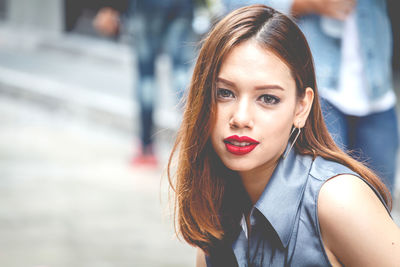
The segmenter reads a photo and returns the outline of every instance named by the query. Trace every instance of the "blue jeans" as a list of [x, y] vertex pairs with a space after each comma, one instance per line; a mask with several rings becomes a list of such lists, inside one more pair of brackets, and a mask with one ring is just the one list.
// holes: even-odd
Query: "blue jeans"
[[393, 194], [395, 181], [397, 156], [399, 141], [397, 117], [395, 108], [361, 117], [346, 115], [340, 111], [326, 100], [321, 98], [321, 106], [325, 122], [330, 133], [337, 145], [345, 151], [350, 151], [352, 156], [356, 159], [364, 163], [377, 173]]
[[137, 93], [136, 97], [140, 106], [141, 134], [141, 141], [144, 152], [153, 142], [152, 134], [153, 120], [154, 100], [158, 97], [155, 73], [156, 63], [157, 57], [162, 53], [167, 53], [172, 59], [173, 74], [172, 81], [178, 96], [182, 96], [182, 93], [187, 85], [189, 64], [193, 53], [193, 44], [189, 40], [193, 40], [192, 23], [192, 15], [191, 5], [182, 5], [183, 1], [174, 1], [177, 3], [166, 7], [163, 5], [155, 5], [146, 4], [134, 13], [132, 17], [133, 33], [133, 48], [137, 56], [138, 74]]

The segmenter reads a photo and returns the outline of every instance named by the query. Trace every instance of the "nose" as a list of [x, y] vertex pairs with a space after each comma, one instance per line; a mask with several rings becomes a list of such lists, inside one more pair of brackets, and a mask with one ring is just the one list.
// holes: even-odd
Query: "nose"
[[229, 123], [230, 127], [235, 129], [246, 128], [251, 128], [254, 126], [253, 117], [250, 102], [244, 99], [243, 100], [239, 100], [233, 109], [231, 117]]

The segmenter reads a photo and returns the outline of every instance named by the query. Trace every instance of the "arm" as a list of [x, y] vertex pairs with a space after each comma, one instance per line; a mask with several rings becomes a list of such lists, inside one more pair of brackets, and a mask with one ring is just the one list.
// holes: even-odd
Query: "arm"
[[294, 15], [300, 16], [309, 14], [316, 13], [315, 0], [294, 0], [292, 5], [291, 10]]
[[196, 267], [206, 267], [207, 265], [206, 266], [205, 256], [204, 252], [199, 248], [197, 249], [196, 258]]
[[347, 17], [354, 8], [356, 4], [356, 0], [294, 0], [291, 7], [291, 11], [295, 16], [299, 16], [311, 14], [316, 14], [330, 17], [338, 19], [343, 20]]
[[323, 243], [331, 262], [335, 262], [337, 260], [346, 266], [400, 266], [400, 230], [390, 217], [382, 203], [368, 185], [360, 179], [352, 175], [339, 175], [325, 183], [321, 189], [318, 201], [318, 215]]

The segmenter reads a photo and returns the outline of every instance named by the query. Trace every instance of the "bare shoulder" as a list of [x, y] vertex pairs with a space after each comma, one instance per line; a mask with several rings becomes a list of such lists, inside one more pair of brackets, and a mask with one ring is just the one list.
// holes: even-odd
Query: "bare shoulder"
[[[387, 212], [380, 200], [373, 191], [363, 180], [356, 176], [349, 174], [342, 174], [328, 180], [322, 187], [319, 195], [318, 204], [322, 212], [325, 205], [329, 208], [334, 208], [338, 206], [356, 209], [362, 208], [367, 205], [378, 210], [383, 213], [387, 214]], [[362, 207], [357, 205], [363, 203]], [[339, 208], [338, 212], [341, 212]], [[342, 211], [348, 210], [346, 209]]]
[[320, 224], [322, 237], [324, 243], [325, 249], [333, 253], [337, 259], [345, 265], [356, 266], [400, 266], [400, 230], [391, 218], [380, 200], [369, 186], [361, 179], [353, 175], [347, 174], [343, 174], [330, 179], [322, 187], [318, 199], [318, 216]]

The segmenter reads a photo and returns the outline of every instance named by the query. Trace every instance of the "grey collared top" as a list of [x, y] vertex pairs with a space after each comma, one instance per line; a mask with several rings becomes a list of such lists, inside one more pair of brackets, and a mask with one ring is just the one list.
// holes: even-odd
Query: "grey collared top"
[[[331, 266], [323, 246], [317, 214], [317, 203], [319, 191], [326, 180], [340, 174], [352, 174], [360, 177], [348, 168], [336, 162], [328, 161], [318, 156], [313, 162], [312, 157], [297, 154], [293, 150], [286, 158], [280, 160], [269, 182], [261, 196], [252, 209], [250, 215], [251, 233], [249, 238], [247, 234], [246, 220], [242, 219], [242, 230], [232, 247], [239, 266], [294, 266], [298, 267], [305, 266]], [[371, 187], [377, 195], [384, 202], [375, 189]]]

